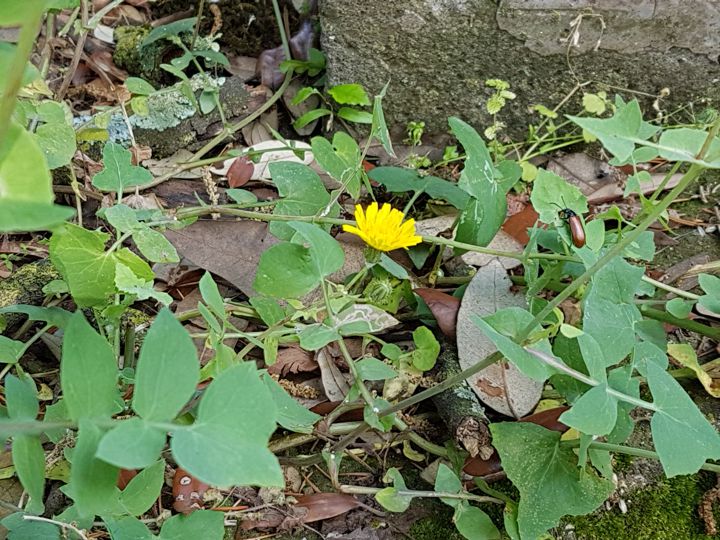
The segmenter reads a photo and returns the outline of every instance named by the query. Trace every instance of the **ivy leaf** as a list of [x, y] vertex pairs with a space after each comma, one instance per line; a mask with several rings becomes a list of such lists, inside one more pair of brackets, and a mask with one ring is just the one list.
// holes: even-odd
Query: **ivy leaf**
[[338, 103], [344, 105], [355, 105], [368, 106], [370, 105], [370, 101], [363, 87], [360, 84], [352, 83], [350, 84], [343, 84], [334, 86], [328, 89], [328, 94]]
[[69, 418], [75, 422], [83, 418], [108, 418], [118, 411], [118, 405], [121, 401], [117, 385], [117, 366], [114, 353], [108, 342], [89, 325], [81, 311], [77, 311], [72, 317], [65, 331], [60, 369], [60, 375], [63, 395]]
[[563, 178], [553, 173], [539, 168], [537, 177], [533, 183], [533, 190], [531, 196], [532, 205], [539, 214], [539, 218], [542, 222], [550, 224], [554, 223], [559, 224], [561, 220], [558, 215], [560, 209], [569, 208], [579, 215], [588, 211], [587, 200], [577, 187], [570, 184]]
[[316, 272], [316, 268], [308, 249], [300, 245], [285, 242], [272, 246], [261, 254], [255, 279], [253, 283], [253, 288], [260, 293], [279, 298], [298, 298], [313, 290], [319, 284], [320, 280]]
[[635, 144], [648, 139], [657, 132], [658, 128], [642, 120], [642, 114], [637, 100], [633, 100], [626, 104], [621, 102], [617, 104], [615, 114], [610, 118], [604, 119], [569, 116], [566, 117], [600, 140], [605, 148], [613, 154], [616, 160], [623, 162], [629, 158], [635, 149]]
[[128, 188], [145, 184], [149, 182], [153, 179], [152, 174], [146, 169], [140, 166], [132, 165], [132, 153], [119, 144], [110, 141], [106, 143], [103, 149], [103, 162], [104, 168], [92, 178], [92, 185], [103, 191], [108, 191], [115, 192], [124, 191]]
[[440, 352], [440, 345], [432, 332], [426, 326], [420, 326], [413, 333], [413, 340], [416, 348], [412, 353], [412, 361], [414, 367], [422, 371], [427, 371], [433, 368]]
[[591, 512], [601, 505], [614, 489], [613, 482], [599, 477], [591, 468], [578, 468], [577, 457], [571, 449], [560, 445], [561, 434], [531, 423], [521, 422], [517, 423], [498, 423], [490, 425], [494, 445], [500, 456], [503, 468], [509, 478], [521, 493], [518, 511], [518, 525], [521, 538], [537, 538], [557, 524], [563, 515], [583, 515]]
[[145, 420], [164, 422], [172, 420], [192, 396], [199, 380], [199, 364], [195, 347], [190, 337], [183, 327], [167, 309], [162, 309], [146, 334], [138, 359], [133, 400], [133, 409]]
[[277, 414], [270, 392], [260, 379], [254, 364], [244, 363], [224, 370], [209, 386], [200, 403], [195, 423], [186, 427], [179, 427], [173, 434], [171, 445], [174, 458], [181, 467], [202, 481], [219, 487], [239, 485], [282, 486], [284, 481], [277, 459], [267, 448], [269, 438], [275, 429]]
[[115, 292], [115, 266], [116, 262], [113, 256], [105, 252], [105, 243], [109, 239], [109, 235], [101, 232], [88, 230], [72, 224], [64, 224], [53, 233], [50, 242], [50, 256], [53, 263], [60, 271], [69, 287], [74, 300], [81, 307], [99, 306], [105, 304], [109, 296]]
[[[330, 201], [330, 197], [317, 173], [305, 165], [299, 163], [285, 162], [271, 162], [269, 166], [271, 177], [282, 199], [277, 202], [273, 211], [273, 215], [313, 216], [328, 205]], [[270, 224], [270, 232], [278, 238], [288, 241], [296, 231], [284, 223], [275, 221]]]
[[314, 137], [311, 141], [313, 155], [320, 166], [334, 179], [342, 184], [347, 192], [355, 199], [359, 196], [361, 181], [363, 174], [360, 165], [361, 152], [356, 142], [350, 136], [343, 132], [337, 132], [333, 137], [332, 143], [323, 137]]
[[667, 477], [696, 473], [707, 459], [720, 459], [720, 437], [714, 428], [702, 414], [692, 400], [675, 379], [662, 368], [653, 362], [647, 362], [647, 377], [649, 388], [652, 393], [656, 409], [651, 421], [651, 427], [654, 444]]

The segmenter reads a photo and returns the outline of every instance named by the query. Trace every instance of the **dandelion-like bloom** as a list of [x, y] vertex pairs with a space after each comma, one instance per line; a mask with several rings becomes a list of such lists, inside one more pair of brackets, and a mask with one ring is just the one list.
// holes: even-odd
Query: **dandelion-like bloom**
[[356, 235], [363, 239], [368, 245], [377, 250], [385, 252], [401, 248], [405, 248], [422, 243], [422, 238], [415, 234], [415, 222], [411, 218], [403, 223], [404, 214], [386, 203], [379, 210], [377, 202], [373, 202], [365, 211], [359, 204], [355, 206], [355, 218], [358, 226], [343, 225], [343, 230]]

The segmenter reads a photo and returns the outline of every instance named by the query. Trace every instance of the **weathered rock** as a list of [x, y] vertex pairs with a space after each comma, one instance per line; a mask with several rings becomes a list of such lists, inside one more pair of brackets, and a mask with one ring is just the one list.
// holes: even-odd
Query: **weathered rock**
[[[327, 0], [321, 2], [322, 46], [328, 58], [329, 84], [356, 82], [377, 93], [388, 80], [392, 83], [384, 103], [388, 123], [401, 130], [409, 120], [424, 120], [430, 132], [446, 132], [448, 115], [458, 115], [480, 128], [492, 123], [483, 106], [489, 94], [483, 82], [490, 77], [507, 80], [519, 97], [498, 116], [517, 135], [528, 123], [527, 105], [539, 103], [554, 107], [580, 82], [593, 81], [587, 91], [627, 89], [655, 95], [666, 86], [672, 91], [663, 108], [707, 98], [710, 105], [720, 98], [720, 66], [717, 60], [720, 49], [720, 12], [714, 0], [699, 0], [690, 7], [678, 0], [459, 0]], [[573, 46], [572, 22], [579, 23], [577, 47]], [[579, 110], [570, 103], [568, 113]], [[645, 97], [648, 106], [654, 98]]]

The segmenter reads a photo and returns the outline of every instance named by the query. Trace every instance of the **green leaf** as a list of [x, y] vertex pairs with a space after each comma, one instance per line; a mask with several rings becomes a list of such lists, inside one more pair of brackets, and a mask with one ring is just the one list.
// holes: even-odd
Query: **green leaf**
[[21, 379], [10, 374], [5, 379], [5, 391], [8, 416], [12, 419], [25, 420], [35, 420], [38, 414], [39, 410], [36, 387], [32, 378], [24, 375]]
[[337, 340], [341, 337], [337, 329], [326, 325], [322, 323], [314, 323], [316, 324], [307, 325], [301, 328], [298, 333], [301, 347], [306, 350], [313, 351], [318, 350], [330, 343]]
[[467, 157], [458, 185], [472, 197], [461, 214], [456, 237], [457, 241], [486, 246], [496, 234], [506, 217], [507, 206], [506, 195], [513, 182], [501, 181], [501, 174], [494, 166], [488, 150], [482, 138], [472, 127], [456, 117], [450, 117], [448, 121], [454, 134], [465, 149]]
[[[687, 128], [664, 129], [659, 140], [659, 145], [664, 148], [659, 148], [659, 153], [660, 157], [673, 161], [684, 161], [693, 162], [697, 161], [696, 156], [702, 148], [708, 136], [708, 132], [704, 130]], [[720, 168], [720, 138], [714, 137], [707, 150], [704, 165], [714, 168]]]
[[356, 123], [365, 124], [372, 124], [373, 120], [373, 115], [369, 112], [360, 110], [350, 107], [341, 107], [337, 112], [337, 116], [348, 121]]
[[8, 540], [61, 540], [60, 529], [55, 525], [51, 523], [26, 520], [23, 517], [25, 513], [17, 512], [2, 519], [0, 523], [10, 531], [8, 535]]
[[302, 115], [298, 118], [292, 123], [293, 127], [298, 130], [304, 127], [320, 118], [327, 116], [332, 115], [332, 111], [328, 109], [322, 108], [314, 109], [309, 111]]
[[138, 417], [134, 417], [123, 421], [106, 433], [100, 442], [96, 456], [106, 462], [121, 468], [130, 469], [135, 469], [147, 467], [156, 461], [165, 445], [167, 433], [152, 426], [144, 420]]
[[112, 255], [105, 252], [105, 242], [109, 239], [109, 235], [100, 232], [88, 230], [72, 224], [64, 224], [53, 232], [50, 242], [50, 256], [53, 263], [61, 273], [68, 284], [74, 300], [81, 307], [104, 305], [109, 297], [115, 292], [115, 259]]
[[409, 507], [413, 497], [408, 495], [401, 495], [397, 492], [407, 490], [403, 477], [397, 468], [393, 467], [388, 470], [383, 479], [384, 482], [393, 482], [393, 487], [387, 487], [375, 494], [375, 498], [381, 506], [387, 510], [393, 512], [405, 512]]
[[254, 296], [249, 299], [250, 303], [262, 320], [267, 326], [272, 326], [282, 321], [285, 317], [285, 313], [279, 303], [274, 299], [263, 296]]
[[309, 410], [302, 406], [281, 387], [277, 382], [267, 375], [263, 375], [262, 379], [270, 393], [273, 401], [277, 409], [278, 417], [277, 421], [283, 427], [289, 430], [300, 433], [311, 433], [316, 422], [321, 419], [321, 416]]
[[205, 272], [199, 283], [199, 287], [201, 294], [203, 300], [220, 320], [226, 319], [227, 315], [225, 309], [225, 303], [214, 280], [209, 272]]
[[45, 511], [43, 502], [45, 482], [45, 456], [39, 436], [23, 435], [15, 435], [12, 441], [12, 461], [17, 475], [21, 482], [23, 487], [30, 497], [30, 500], [26, 507], [26, 511], [35, 514], [41, 514]]
[[[4, 41], [0, 43], [0, 72], [5, 73], [9, 73], [13, 61], [18, 48], [13, 44]], [[26, 62], [22, 77], [21, 85], [26, 86], [41, 76], [39, 72], [30, 62]], [[4, 93], [8, 79], [7, 77], [0, 80], [0, 96]], [[4, 4], [0, 1], [0, 6], [4, 9]], [[24, 124], [25, 122], [20, 122]]]
[[35, 135], [46, 159], [49, 169], [55, 169], [67, 165], [70, 163], [77, 149], [75, 129], [64, 120], [61, 122], [56, 122], [44, 123], [37, 127]]
[[458, 530], [463, 536], [469, 540], [500, 540], [501, 536], [499, 531], [487, 514], [478, 508], [470, 505], [467, 501], [463, 501], [457, 507], [453, 516], [453, 520]]
[[604, 99], [596, 94], [584, 93], [582, 101], [584, 109], [589, 113], [597, 115], [601, 115], [605, 112], [606, 108], [606, 104]]
[[147, 96], [157, 91], [151, 84], [144, 80], [140, 78], [136, 77], [128, 77], [125, 81], [125, 85], [128, 91], [129, 91], [133, 94]]
[[602, 344], [602, 351], [604, 358], [605, 366], [614, 365], [630, 353], [635, 343], [635, 325], [642, 318], [638, 309], [635, 305], [627, 303], [616, 303], [600, 296], [598, 288], [594, 287], [586, 297], [584, 303], [583, 328], [585, 332], [593, 337], [597, 342]]
[[610, 118], [606, 119], [588, 118], [572, 116], [566, 117], [600, 140], [605, 147], [609, 151], [621, 162], [628, 159], [635, 149], [635, 144], [647, 140], [657, 132], [658, 128], [642, 120], [642, 115], [637, 99], [627, 103], [620, 103], [617, 107], [614, 115]]
[[107, 220], [113, 228], [122, 233], [133, 231], [142, 227], [136, 216], [136, 212], [125, 204], [117, 204], [105, 209], [97, 214]]
[[127, 248], [123, 248], [115, 252], [114, 256], [116, 260], [131, 269], [132, 271], [137, 277], [150, 282], [154, 282], [155, 275], [148, 263]]
[[389, 80], [378, 95], [374, 96], [373, 105], [373, 120], [371, 128], [371, 136], [375, 138], [380, 142], [387, 153], [392, 157], [397, 157], [393, 149], [382, 106], [382, 101], [389, 85]]
[[143, 522], [136, 518], [131, 516], [115, 517], [104, 516], [103, 520], [111, 536], [112, 540], [151, 540], [157, 537], [153, 536], [147, 527]]
[[568, 208], [579, 215], [588, 211], [587, 201], [578, 188], [570, 184], [563, 178], [553, 173], [539, 168], [538, 175], [533, 184], [531, 199], [533, 206], [539, 214], [539, 219], [545, 223], [550, 224], [554, 223], [559, 224], [562, 220], [558, 217], [559, 210]]
[[700, 274], [698, 278], [700, 286], [706, 294], [700, 297], [699, 304], [716, 314], [720, 314], [720, 278], [706, 274]]
[[225, 531], [224, 526], [224, 517], [223, 513], [209, 510], [197, 510], [188, 515], [174, 515], [163, 524], [158, 540], [188, 540], [193, 539], [214, 540], [223, 540]]
[[310, 251], [302, 246], [284, 242], [271, 247], [261, 254], [253, 287], [257, 291], [265, 295], [281, 298], [298, 298], [313, 290], [318, 285], [320, 280], [316, 273], [316, 267], [310, 255]]
[[44, 307], [20, 304], [16, 304], [8, 307], [0, 308], [0, 314], [7, 313], [21, 313], [27, 315], [29, 321], [42, 321], [58, 328], [64, 328], [70, 320], [72, 313], [58, 307]]
[[0, 0], [0, 26], [17, 26], [22, 25], [34, 20], [36, 16], [46, 8], [46, 1], [34, 2], [18, 2], [15, 0]]
[[669, 313], [675, 317], [682, 319], [686, 319], [689, 315], [693, 308], [694, 302], [685, 300], [678, 297], [679, 298], [674, 298], [668, 301], [665, 306], [668, 313]]
[[0, 336], [0, 363], [6, 363], [13, 364], [17, 362], [25, 347], [24, 343], [4, 336]]
[[399, 279], [408, 279], [409, 277], [407, 272], [404, 267], [403, 267], [392, 259], [385, 253], [381, 253], [379, 263], [379, 265], [393, 276]]
[[167, 263], [179, 262], [179, 257], [175, 248], [167, 239], [163, 234], [148, 227], [143, 227], [133, 233], [133, 238], [139, 250], [150, 262]]
[[70, 218], [74, 215], [74, 210], [68, 207], [23, 201], [16, 201], [0, 198], [0, 232], [13, 232], [20, 231], [27, 232], [43, 230], [48, 230]]
[[86, 321], [81, 311], [77, 311], [72, 317], [65, 331], [60, 369], [61, 383], [65, 405], [70, 419], [76, 422], [82, 418], [107, 418], [118, 411], [117, 405], [121, 401], [117, 385], [117, 363], [111, 347]]
[[577, 457], [571, 449], [560, 445], [561, 434], [527, 422], [512, 423], [498, 423], [490, 425], [494, 445], [500, 456], [502, 465], [508, 477], [521, 493], [518, 511], [518, 522], [520, 538], [536, 539], [556, 524], [563, 515], [583, 515], [591, 512], [601, 505], [614, 489], [613, 483], [597, 476], [591, 468], [578, 468]]
[[529, 312], [516, 308], [507, 308], [483, 319], [477, 316], [472, 316], [473, 320], [492, 341], [501, 353], [512, 362], [526, 375], [535, 380], [544, 381], [554, 373], [552, 369], [540, 362], [512, 339], [496, 330], [492, 325], [498, 323], [504, 315], [508, 314], [517, 320], [519, 326], [530, 323], [533, 318]]
[[390, 379], [397, 376], [397, 372], [390, 367], [386, 363], [374, 358], [364, 358], [356, 362], [356, 366], [360, 377], [363, 380], [373, 381]]
[[152, 281], [146, 281], [136, 276], [131, 269], [121, 263], [117, 263], [115, 270], [115, 286], [121, 292], [134, 295], [138, 301], [153, 298], [167, 306], [172, 303], [173, 299], [169, 294], [155, 290]]
[[334, 179], [341, 183], [353, 198], [357, 198], [359, 194], [362, 176], [360, 164], [361, 156], [360, 149], [352, 137], [343, 132], [339, 132], [334, 135], [332, 143], [323, 137], [314, 137], [311, 141], [311, 146], [314, 158], [321, 167]]
[[189, 32], [194, 29], [197, 19], [196, 17], [178, 20], [155, 28], [146, 36], [141, 45], [141, 47], [145, 47], [159, 40], [167, 38], [171, 36], [177, 36], [184, 32]]
[[146, 334], [139, 357], [136, 370], [133, 400], [133, 408], [143, 419], [164, 422], [172, 420], [193, 395], [199, 379], [199, 366], [196, 349], [190, 337], [183, 327], [167, 309], [162, 309]]
[[195, 423], [189, 426], [177, 429], [173, 434], [171, 445], [173, 455], [179, 465], [200, 480], [219, 487], [239, 485], [283, 486], [283, 476], [277, 459], [267, 448], [269, 438], [275, 429], [277, 414], [270, 392], [260, 379], [254, 364], [244, 363], [225, 370], [209, 386], [200, 403]]
[[249, 191], [242, 189], [232, 188], [225, 190], [225, 194], [232, 199], [235, 203], [242, 204], [252, 204], [258, 201], [257, 196], [253, 193]]
[[328, 89], [328, 94], [338, 103], [342, 105], [357, 105], [368, 106], [370, 105], [370, 101], [363, 87], [359, 84], [345, 84], [337, 85]]
[[604, 383], [594, 387], [581, 396], [573, 405], [571, 409], [561, 414], [560, 421], [573, 428], [583, 433], [594, 435], [605, 435], [613, 431], [617, 418], [617, 399], [608, 394], [608, 385]]
[[148, 511], [159, 497], [162, 488], [164, 484], [164, 478], [165, 464], [164, 460], [160, 460], [149, 466], [143, 470], [131, 480], [122, 492], [120, 496], [120, 502], [126, 509], [129, 514], [134, 516], [141, 515]]
[[308, 249], [314, 267], [318, 278], [323, 278], [333, 273], [341, 268], [344, 262], [344, 251], [338, 242], [326, 232], [316, 225], [308, 223], [293, 221], [286, 224], [297, 232], [292, 238], [292, 242], [296, 244], [302, 245]]
[[413, 334], [413, 339], [416, 348], [412, 353], [413, 366], [422, 371], [427, 371], [433, 368], [440, 352], [440, 345], [430, 329], [424, 326], [416, 328]]
[[[329, 204], [330, 198], [319, 176], [313, 170], [306, 166], [298, 163], [284, 162], [272, 162], [269, 167], [273, 182], [276, 186], [282, 199], [276, 203], [272, 215], [313, 216]], [[289, 240], [295, 231], [285, 223], [273, 221], [270, 225], [270, 233], [283, 240]]]
[[77, 512], [83, 517], [91, 517], [119, 513], [122, 508], [118, 503], [119, 491], [116, 485], [119, 469], [101, 460], [95, 456], [99, 444], [103, 434], [102, 430], [89, 420], [81, 419], [79, 423], [78, 437], [72, 455], [72, 461], [70, 482], [63, 489], [64, 493], [73, 499]]
[[[438, 468], [434, 486], [434, 491], [456, 494], [462, 492], [462, 483], [458, 477], [448, 466], [443, 463], [441, 463]], [[440, 498], [444, 503], [455, 508], [461, 503], [461, 499], [447, 498]]]
[[295, 96], [291, 101], [291, 105], [298, 105], [303, 102], [307, 99], [312, 95], [320, 94], [316, 88], [306, 86], [300, 89]]
[[647, 362], [647, 380], [654, 399], [653, 403], [656, 409], [651, 421], [651, 427], [654, 444], [667, 477], [696, 473], [706, 460], [720, 458], [720, 437], [715, 429], [702, 414], [687, 393], [672, 376], [654, 362]]
[[110, 191], [114, 192], [123, 191], [128, 188], [148, 183], [153, 179], [152, 175], [147, 169], [131, 164], [132, 155], [130, 151], [125, 149], [119, 144], [110, 141], [106, 143], [103, 149], [103, 170], [95, 175], [92, 180], [93, 187], [94, 186], [102, 191]]

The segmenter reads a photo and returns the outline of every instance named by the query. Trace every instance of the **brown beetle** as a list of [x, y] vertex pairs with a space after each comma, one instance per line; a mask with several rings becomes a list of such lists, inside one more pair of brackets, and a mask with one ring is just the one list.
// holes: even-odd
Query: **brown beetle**
[[564, 208], [559, 211], [560, 218], [568, 222], [573, 243], [575, 247], [582, 248], [586, 242], [586, 237], [582, 221], [578, 215], [572, 210], [568, 208]]

